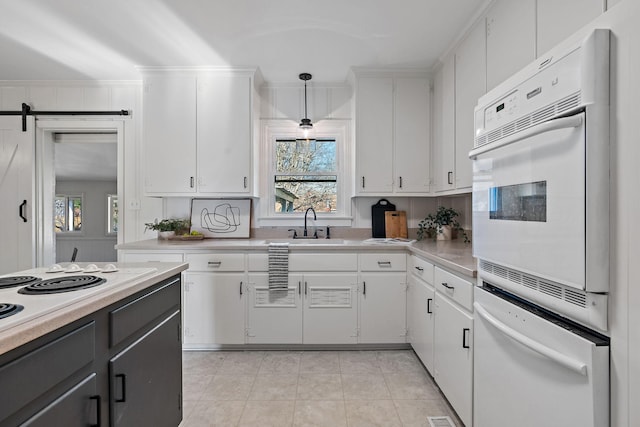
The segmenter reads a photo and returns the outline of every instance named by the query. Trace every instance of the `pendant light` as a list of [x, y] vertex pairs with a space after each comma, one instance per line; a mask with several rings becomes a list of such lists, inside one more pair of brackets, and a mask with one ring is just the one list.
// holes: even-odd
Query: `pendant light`
[[299, 78], [304, 81], [304, 98], [305, 114], [298, 127], [303, 131], [304, 138], [308, 138], [309, 132], [313, 129], [313, 125], [307, 115], [307, 81], [312, 79], [312, 75], [308, 73], [299, 73]]

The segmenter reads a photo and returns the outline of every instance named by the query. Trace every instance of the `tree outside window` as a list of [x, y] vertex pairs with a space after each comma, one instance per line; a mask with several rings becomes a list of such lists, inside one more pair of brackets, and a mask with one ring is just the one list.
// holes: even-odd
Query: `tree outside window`
[[54, 229], [56, 233], [67, 232], [78, 232], [82, 231], [82, 209], [83, 203], [82, 196], [64, 195], [56, 195], [54, 203]]

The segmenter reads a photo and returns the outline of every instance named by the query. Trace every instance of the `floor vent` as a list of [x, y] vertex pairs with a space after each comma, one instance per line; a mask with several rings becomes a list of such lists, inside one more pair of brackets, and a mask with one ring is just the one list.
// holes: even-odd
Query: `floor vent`
[[431, 427], [455, 427], [454, 423], [453, 422], [449, 416], [436, 416], [432, 417], [428, 417], [429, 425]]
[[489, 132], [475, 138], [474, 143], [475, 148], [494, 142], [519, 132], [544, 121], [560, 116], [565, 113], [578, 107], [581, 105], [581, 95], [579, 91], [556, 102], [543, 107], [526, 116], [520, 118], [515, 121], [506, 124]]

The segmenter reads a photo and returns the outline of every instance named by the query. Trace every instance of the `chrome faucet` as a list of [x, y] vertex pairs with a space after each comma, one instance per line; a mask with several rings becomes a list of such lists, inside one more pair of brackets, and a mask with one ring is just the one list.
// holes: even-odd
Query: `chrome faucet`
[[[317, 220], [315, 210], [311, 207], [310, 207], [305, 211], [304, 224], [303, 237], [307, 237], [308, 236], [307, 227], [307, 216], [310, 210], [311, 211], [313, 212], [313, 219], [314, 221]], [[314, 234], [314, 237], [317, 238], [317, 234]]]

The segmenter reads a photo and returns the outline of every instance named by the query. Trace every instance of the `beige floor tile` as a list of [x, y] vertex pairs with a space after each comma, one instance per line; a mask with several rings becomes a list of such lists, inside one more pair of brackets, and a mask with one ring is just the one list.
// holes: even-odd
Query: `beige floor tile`
[[297, 400], [295, 406], [293, 425], [295, 427], [347, 427], [345, 406], [343, 401], [313, 401]]
[[340, 353], [340, 365], [341, 373], [353, 374], [358, 373], [381, 373], [377, 358], [376, 352], [370, 351], [344, 351]]
[[197, 401], [193, 400], [183, 400], [183, 421], [187, 419], [193, 410], [197, 403]]
[[187, 401], [196, 400], [200, 399], [206, 386], [212, 381], [213, 375], [194, 375], [189, 373], [183, 372], [183, 400]]
[[371, 427], [375, 426], [386, 427], [400, 427], [401, 423], [394, 406], [393, 401], [389, 400], [361, 400], [353, 401], [347, 400], [345, 403], [348, 427]]
[[407, 399], [411, 400], [424, 399], [436, 399], [441, 398], [440, 392], [426, 372], [420, 373], [403, 373], [393, 373], [383, 374], [387, 385], [391, 393], [392, 399]]
[[298, 380], [297, 399], [302, 400], [342, 400], [344, 398], [340, 374], [300, 374]]
[[225, 356], [221, 352], [199, 351], [189, 351], [187, 352], [183, 352], [183, 371], [193, 375], [214, 375], [222, 364]]
[[257, 374], [263, 358], [264, 356], [263, 352], [228, 352], [225, 354], [224, 361], [216, 373], [227, 374]]
[[429, 427], [428, 416], [450, 416], [448, 407], [442, 399], [431, 399], [429, 400], [398, 400], [394, 401], [395, 406], [402, 423], [406, 427]]
[[383, 373], [406, 372], [424, 372], [424, 368], [423, 366], [415, 355], [412, 350], [404, 350], [398, 351], [391, 350], [387, 351], [377, 351], [377, 358], [380, 368]]
[[386, 385], [385, 380], [382, 374], [342, 374], [342, 382], [344, 394], [344, 399], [349, 400], [371, 400], [375, 399], [382, 400], [391, 399], [390, 393]]
[[265, 401], [276, 400], [295, 400], [296, 396], [298, 379], [298, 375], [271, 374], [267, 375], [258, 375], [256, 378], [249, 396], [249, 400], [261, 400]]
[[266, 352], [262, 360], [258, 374], [298, 374], [300, 366], [301, 352], [296, 352], [278, 351], [276, 352]]
[[282, 427], [292, 425], [295, 401], [248, 401], [245, 407], [238, 426], [265, 427]]
[[332, 373], [340, 373], [339, 352], [329, 351], [306, 351], [301, 354], [300, 367], [299, 373], [321, 373], [325, 374]]
[[223, 374], [217, 374], [205, 388], [201, 396], [201, 400], [221, 401], [230, 400], [246, 400], [249, 395], [256, 377], [255, 375]]
[[190, 416], [180, 425], [186, 427], [233, 426], [237, 425], [242, 415], [246, 403], [243, 399], [242, 401], [198, 401]]

